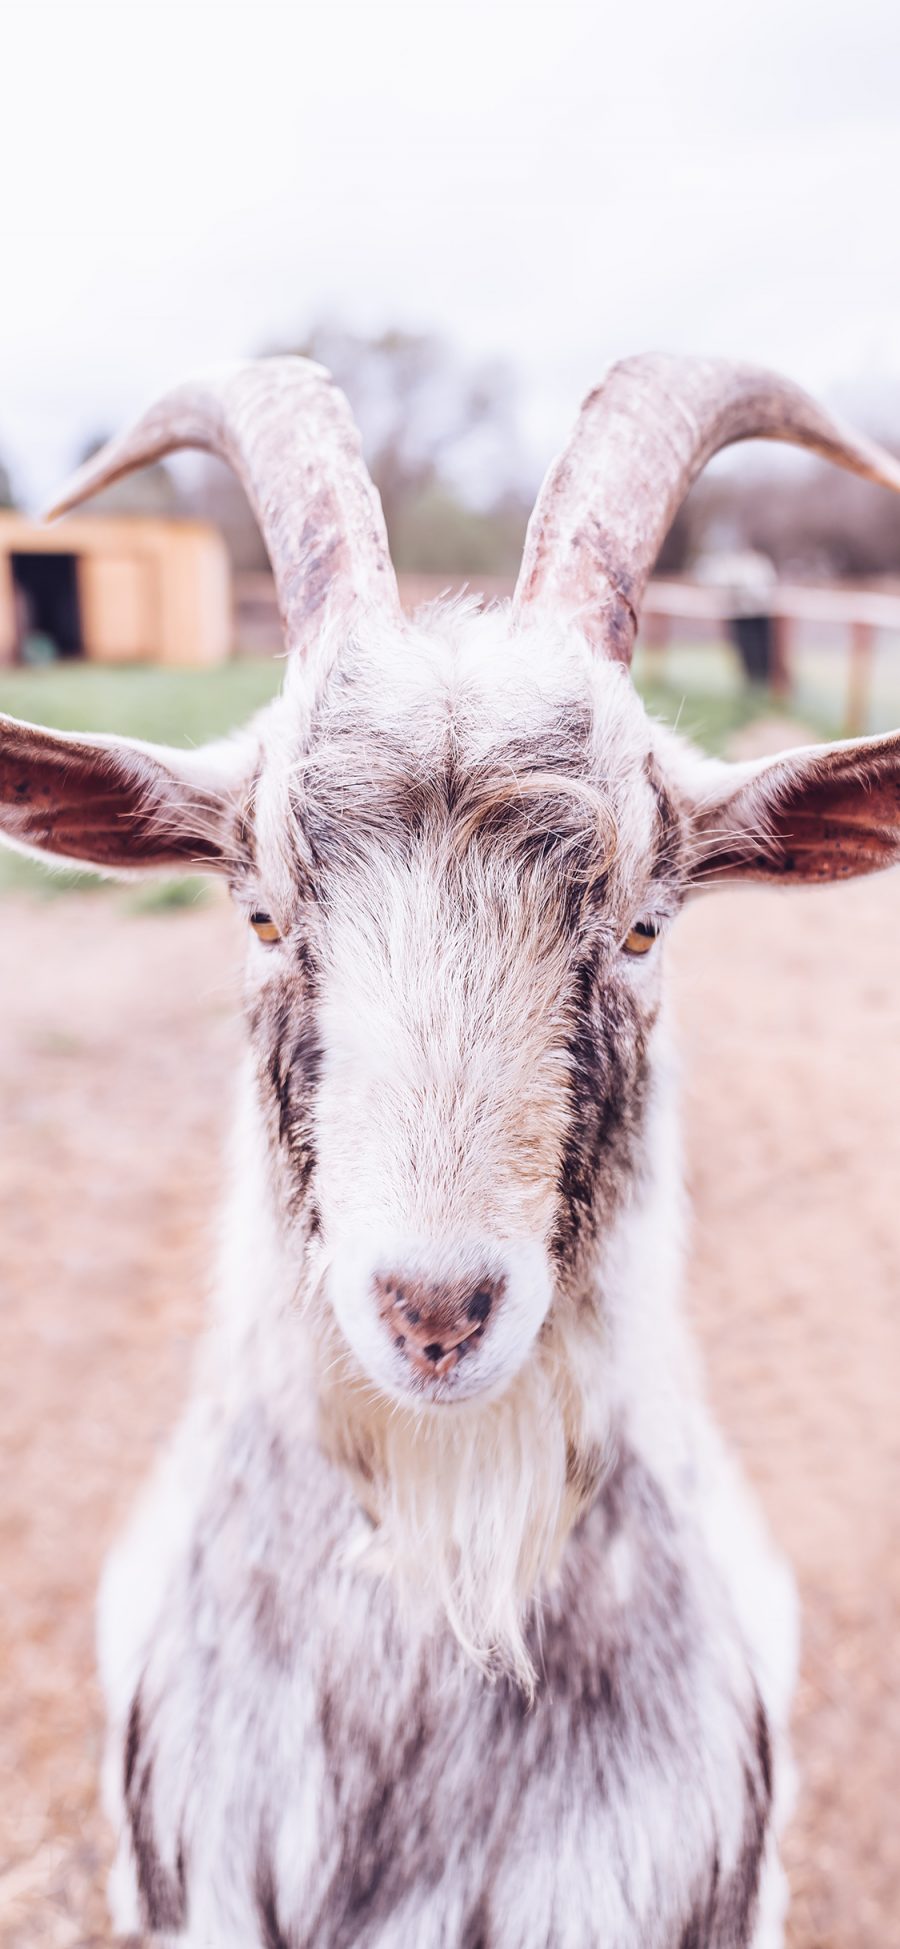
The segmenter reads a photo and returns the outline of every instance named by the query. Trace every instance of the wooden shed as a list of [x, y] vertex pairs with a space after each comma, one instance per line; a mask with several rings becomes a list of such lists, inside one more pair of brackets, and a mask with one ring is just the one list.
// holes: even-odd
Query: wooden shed
[[44, 526], [11, 512], [0, 512], [0, 664], [17, 662], [35, 651], [112, 663], [152, 661], [175, 665], [213, 665], [230, 655], [233, 635], [230, 564], [219, 530], [202, 521], [136, 516], [77, 516]]

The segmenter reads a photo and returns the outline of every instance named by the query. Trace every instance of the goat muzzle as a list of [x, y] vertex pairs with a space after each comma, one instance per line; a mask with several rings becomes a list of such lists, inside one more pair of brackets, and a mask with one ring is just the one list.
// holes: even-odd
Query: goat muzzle
[[376, 1275], [373, 1284], [380, 1317], [391, 1335], [396, 1350], [403, 1355], [414, 1372], [426, 1379], [441, 1378], [450, 1373], [481, 1342], [494, 1312], [502, 1300], [506, 1280], [488, 1276], [477, 1282], [436, 1283], [415, 1277], [406, 1278], [391, 1273]]

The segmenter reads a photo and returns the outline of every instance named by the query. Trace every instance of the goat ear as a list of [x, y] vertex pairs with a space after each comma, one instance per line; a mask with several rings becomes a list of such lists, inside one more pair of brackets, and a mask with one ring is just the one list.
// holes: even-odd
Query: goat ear
[[839, 880], [880, 870], [900, 859], [900, 732], [885, 736], [796, 750], [759, 763], [715, 767], [716, 783], [696, 797], [694, 811], [694, 883], [711, 884], [750, 880], [799, 884]]
[[114, 737], [89, 737], [40, 728], [0, 714], [0, 837], [16, 848], [67, 864], [85, 865], [113, 875], [166, 871], [225, 872], [229, 863], [234, 823], [242, 785], [250, 772], [250, 756], [240, 742], [208, 746], [197, 751], [181, 751]]

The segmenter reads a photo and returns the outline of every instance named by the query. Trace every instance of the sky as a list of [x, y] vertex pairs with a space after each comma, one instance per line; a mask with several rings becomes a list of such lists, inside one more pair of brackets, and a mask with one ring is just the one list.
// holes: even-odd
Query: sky
[[254, 1], [0, 0], [5, 66], [0, 138], [0, 451], [29, 501], [46, 500], [87, 436], [130, 419], [160, 389], [212, 363], [300, 336], [322, 316], [365, 330], [396, 324], [443, 333], [468, 357], [509, 360], [520, 380], [524, 465], [537, 477], [564, 436], [580, 398], [612, 358], [651, 347], [739, 356], [778, 366], [871, 426], [900, 439], [900, 6], [886, 0], [621, 0], [616, 7], [573, 0], [385, 0]]

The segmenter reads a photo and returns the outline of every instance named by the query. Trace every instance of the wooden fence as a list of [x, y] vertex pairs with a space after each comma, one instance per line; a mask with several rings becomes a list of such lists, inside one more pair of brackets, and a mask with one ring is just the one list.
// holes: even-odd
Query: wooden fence
[[[814, 624], [845, 630], [848, 647], [847, 675], [842, 724], [846, 735], [857, 735], [869, 722], [875, 652], [881, 633], [895, 637], [900, 652], [900, 594], [867, 589], [830, 586], [777, 584], [767, 604], [775, 623], [772, 687], [779, 694], [789, 698], [794, 687], [796, 626]], [[727, 593], [718, 587], [682, 580], [652, 580], [643, 604], [641, 641], [653, 663], [661, 667], [674, 623], [699, 623], [726, 631], [729, 613]]]

